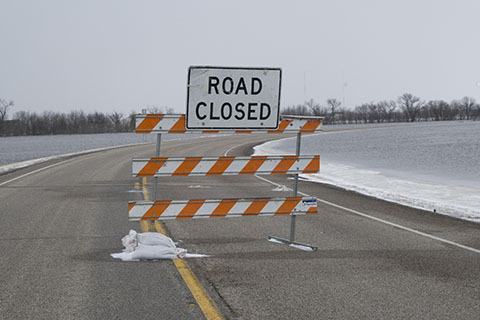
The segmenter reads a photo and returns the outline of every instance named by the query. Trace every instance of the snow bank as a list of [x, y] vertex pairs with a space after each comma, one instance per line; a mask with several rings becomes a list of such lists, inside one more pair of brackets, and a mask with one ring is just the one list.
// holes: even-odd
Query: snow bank
[[480, 189], [472, 187], [467, 187], [444, 184], [412, 177], [408, 180], [397, 176], [389, 175], [373, 170], [361, 169], [346, 165], [342, 165], [333, 163], [323, 162], [321, 168], [321, 173], [300, 175], [301, 178], [309, 181], [333, 185], [369, 196], [404, 205], [429, 211], [433, 211], [458, 218], [475, 222], [480, 222], [480, 209], [477, 204], [480, 203]]

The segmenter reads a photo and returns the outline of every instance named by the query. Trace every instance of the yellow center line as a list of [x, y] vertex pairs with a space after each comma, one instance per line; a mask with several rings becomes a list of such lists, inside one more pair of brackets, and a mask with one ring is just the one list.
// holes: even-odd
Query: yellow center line
[[[216, 305], [206, 290], [195, 275], [184, 259], [176, 259], [172, 261], [192, 294], [207, 320], [216, 320], [225, 319]], [[150, 200], [147, 187], [147, 181], [146, 177], [142, 177], [142, 192], [145, 200], [148, 201]], [[156, 231], [167, 236], [169, 236], [161, 223], [156, 219], [153, 224]], [[143, 233], [149, 231], [150, 227], [147, 221], [140, 221], [141, 229]]]
[[188, 265], [185, 260], [181, 259], [177, 259], [173, 261], [178, 271], [181, 275], [201, 309], [207, 320], [213, 319], [217, 320], [224, 319], [223, 315], [221, 313], [214, 302], [208, 294], [205, 289], [199, 281]]
[[[142, 191], [144, 199], [144, 200], [149, 201], [150, 199], [148, 192], [147, 185], [147, 181], [146, 177], [143, 177], [142, 180]], [[148, 232], [149, 230], [149, 225], [148, 221], [140, 221], [140, 227], [142, 232]]]
[[144, 198], [145, 201], [150, 201], [150, 199], [147, 187], [147, 179], [148, 178], [144, 177], [142, 179], [142, 191]]

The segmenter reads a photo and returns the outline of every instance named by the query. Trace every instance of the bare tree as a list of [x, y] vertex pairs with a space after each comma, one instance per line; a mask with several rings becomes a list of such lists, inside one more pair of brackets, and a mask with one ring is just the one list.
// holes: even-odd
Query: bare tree
[[281, 114], [288, 115], [310, 115], [311, 113], [307, 106], [303, 105], [293, 105], [295, 106], [290, 106], [283, 108], [282, 109]]
[[332, 99], [327, 99], [327, 107], [329, 107], [331, 111], [331, 114], [334, 115], [336, 110], [336, 108], [340, 107], [341, 103], [341, 102], [334, 98], [330, 98]]
[[398, 98], [398, 100], [400, 107], [405, 115], [406, 119], [406, 120], [411, 122], [415, 121], [421, 109], [424, 104], [424, 102], [420, 100], [420, 98], [413, 95], [409, 93], [404, 94]]
[[359, 120], [365, 122], [363, 123], [367, 123], [369, 119], [369, 109], [368, 104], [362, 104], [362, 105], [355, 107], [355, 113], [356, 113]]
[[120, 132], [121, 130], [122, 124], [123, 114], [118, 112], [113, 112], [113, 113], [109, 115], [109, 117], [113, 124], [114, 124], [115, 132]]
[[381, 119], [381, 117], [378, 106], [376, 103], [372, 102], [367, 104], [368, 110], [368, 116], [370, 120], [370, 122], [378, 122], [376, 123], [382, 122]]
[[429, 101], [426, 105], [427, 110], [428, 108], [428, 117], [430, 117], [434, 120], [437, 121], [441, 121], [449, 119], [450, 109], [450, 105], [446, 102], [442, 100], [431, 100], [433, 101]]
[[327, 108], [331, 109], [330, 110], [331, 118], [331, 122], [332, 124], [335, 123], [335, 119], [336, 109], [341, 106], [341, 102], [334, 98], [330, 98], [332, 99], [327, 99], [326, 104], [327, 102]]
[[7, 100], [0, 98], [0, 120], [2, 121], [7, 119], [7, 115], [8, 109], [14, 106], [14, 101], [12, 100], [7, 102]]
[[134, 110], [132, 110], [129, 115], [128, 118], [128, 130], [126, 131], [134, 131], [136, 127], [136, 111]]
[[174, 113], [174, 109], [170, 107], [166, 106], [162, 106], [160, 107], [156, 105], [148, 105], [150, 106], [146, 106], [147, 112], [151, 114], [172, 114]]
[[358, 123], [359, 120], [355, 111], [354, 110], [350, 110], [346, 109], [344, 119], [345, 117], [345, 123]]
[[344, 124], [348, 123], [348, 119], [349, 115], [348, 114], [348, 110], [343, 107], [339, 107], [336, 112], [337, 115], [340, 123]]
[[381, 118], [385, 121], [390, 122], [394, 119], [396, 108], [397, 110], [397, 105], [395, 101], [391, 100], [389, 101], [385, 100], [377, 103], [378, 110], [381, 116]]
[[463, 97], [458, 103], [460, 110], [459, 109], [462, 119], [470, 120], [472, 117], [472, 113], [474, 109], [476, 106], [476, 102], [474, 98], [470, 97]]
[[316, 102], [312, 99], [309, 99], [311, 100], [305, 102], [305, 106], [309, 109], [310, 109], [312, 115], [317, 116], [324, 116], [327, 114], [327, 110], [318, 103]]
[[471, 119], [476, 120], [480, 120], [480, 104], [476, 104], [475, 108], [472, 110], [472, 114]]

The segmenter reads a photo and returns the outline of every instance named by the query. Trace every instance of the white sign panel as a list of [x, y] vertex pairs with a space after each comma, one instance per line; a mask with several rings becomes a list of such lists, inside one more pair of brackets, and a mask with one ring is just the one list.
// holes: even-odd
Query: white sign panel
[[189, 68], [187, 96], [186, 129], [277, 129], [279, 122], [279, 116], [281, 77], [281, 68], [239, 68], [217, 67], [205, 67], [193, 66]]

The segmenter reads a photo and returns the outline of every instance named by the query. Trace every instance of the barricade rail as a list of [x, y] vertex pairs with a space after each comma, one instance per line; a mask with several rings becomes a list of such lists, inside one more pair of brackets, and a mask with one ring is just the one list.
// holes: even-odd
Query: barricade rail
[[315, 198], [311, 197], [288, 197], [286, 198], [261, 198], [239, 199], [226, 199], [216, 200], [206, 199], [184, 200], [166, 200], [129, 202], [129, 220], [133, 221], [148, 220], [191, 219], [194, 218], [223, 218], [238, 217], [261, 216], [271, 216], [317, 214], [317, 203]]
[[236, 175], [273, 174], [318, 173], [320, 165], [320, 155], [298, 156], [261, 156], [239, 157], [230, 156], [216, 157], [194, 157], [174, 158], [162, 157], [146, 159], [132, 159], [132, 175], [136, 177], [165, 176], [203, 176]]
[[282, 116], [280, 118], [280, 122], [278, 128], [273, 130], [266, 130], [254, 129], [250, 130], [246, 129], [239, 130], [227, 129], [187, 129], [185, 123], [185, 114], [138, 114], [136, 117], [136, 128], [135, 132], [138, 134], [161, 133], [175, 134], [196, 133], [202, 133], [206, 134], [211, 133], [228, 133], [239, 134], [262, 133], [312, 133], [321, 131], [321, 126], [323, 118], [319, 117]]

